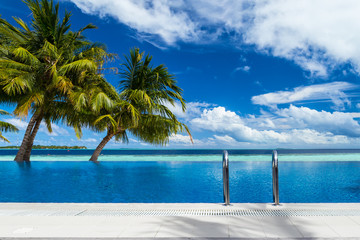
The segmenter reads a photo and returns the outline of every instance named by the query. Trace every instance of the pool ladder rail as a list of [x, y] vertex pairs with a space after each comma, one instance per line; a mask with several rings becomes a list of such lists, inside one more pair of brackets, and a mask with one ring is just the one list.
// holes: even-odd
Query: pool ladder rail
[[278, 155], [276, 150], [273, 150], [272, 157], [272, 177], [273, 195], [273, 199], [274, 205], [279, 205], [279, 182], [278, 177], [279, 179], [278, 170]]
[[[278, 176], [279, 178], [278, 171], [278, 155], [276, 150], [273, 150], [272, 155], [272, 179], [273, 201], [275, 206], [281, 205], [279, 203], [279, 183]], [[222, 164], [223, 170], [223, 189], [224, 205], [226, 206], [230, 205], [229, 184], [229, 160], [228, 153], [225, 149], [223, 152], [223, 160]]]
[[223, 152], [223, 187], [224, 203], [226, 206], [230, 205], [229, 185], [229, 162], [228, 153], [225, 149]]

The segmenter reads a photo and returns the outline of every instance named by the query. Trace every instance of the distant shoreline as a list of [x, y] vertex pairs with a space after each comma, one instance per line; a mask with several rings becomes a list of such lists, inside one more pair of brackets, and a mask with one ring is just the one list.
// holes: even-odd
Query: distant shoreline
[[[34, 145], [33, 148], [34, 149], [87, 149], [87, 147], [83, 146], [57, 146], [53, 145], [49, 146], [38, 145]], [[1, 146], [0, 149], [19, 149], [19, 146]]]

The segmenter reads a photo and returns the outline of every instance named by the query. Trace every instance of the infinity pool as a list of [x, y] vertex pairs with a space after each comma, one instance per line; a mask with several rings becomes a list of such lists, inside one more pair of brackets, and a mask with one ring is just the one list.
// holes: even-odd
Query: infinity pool
[[[171, 203], [219, 203], [223, 201], [222, 191], [222, 175], [221, 162], [158, 162], [154, 161], [140, 162], [103, 162], [96, 164], [89, 162], [33, 162], [29, 165], [20, 165], [11, 161], [2, 161], [0, 165], [0, 202], [106, 202]], [[360, 162], [344, 162], [280, 162], [279, 170], [280, 202], [360, 202]], [[271, 162], [257, 161], [230, 162], [230, 202], [248, 202], [261, 203], [272, 202]]]

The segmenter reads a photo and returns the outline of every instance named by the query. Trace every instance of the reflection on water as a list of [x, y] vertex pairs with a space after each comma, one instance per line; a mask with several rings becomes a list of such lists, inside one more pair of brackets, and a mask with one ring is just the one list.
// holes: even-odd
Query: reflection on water
[[358, 195], [359, 198], [360, 196], [360, 179], [355, 181], [354, 181], [352, 185], [353, 186], [347, 187], [344, 189], [346, 190], [353, 193]]
[[24, 161], [20, 162], [14, 161], [18, 165], [20, 169], [27, 169], [31, 168], [31, 162], [29, 161]]

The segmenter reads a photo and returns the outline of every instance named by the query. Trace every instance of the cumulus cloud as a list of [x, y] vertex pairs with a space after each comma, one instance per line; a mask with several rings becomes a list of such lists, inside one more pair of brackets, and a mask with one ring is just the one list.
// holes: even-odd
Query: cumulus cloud
[[233, 137], [226, 135], [222, 136], [214, 135], [214, 140], [223, 144], [230, 145], [230, 146], [234, 146], [240, 143], [233, 138]]
[[204, 110], [200, 117], [194, 119], [190, 122], [192, 127], [195, 128], [202, 129], [225, 134], [241, 142], [266, 142], [274, 140], [280, 142], [287, 142], [287, 136], [282, 135], [272, 130], [266, 130], [260, 131], [256, 129], [248, 127], [244, 122], [243, 119], [234, 112], [228, 111], [223, 107], [217, 107], [209, 110], [208, 109]]
[[254, 146], [254, 144], [261, 144], [264, 146], [295, 146], [318, 145], [324, 145], [328, 146], [336, 144], [346, 144], [353, 143], [360, 140], [360, 126], [358, 122], [354, 120], [354, 113], [333, 112], [319, 111], [303, 107], [290, 106], [289, 108], [279, 109], [272, 114], [264, 114], [257, 117], [252, 115], [243, 118], [234, 112], [227, 110], [223, 107], [218, 107], [204, 110], [200, 117], [194, 119], [190, 121], [192, 129], [201, 129], [215, 133], [212, 139], [212, 143], [220, 143], [234, 146], [243, 143], [248, 143]]
[[186, 103], [186, 110], [185, 112], [183, 111], [180, 103], [179, 102], [175, 102], [174, 105], [173, 105], [169, 103], [165, 104], [169, 109], [171, 111], [179, 118], [182, 118], [186, 120], [192, 119], [192, 118], [200, 116], [204, 109], [214, 106], [214, 104], [207, 103], [203, 102], [190, 102]]
[[358, 88], [358, 86], [347, 82], [334, 82], [330, 83], [320, 84], [308, 86], [295, 87], [292, 91], [281, 91], [264, 94], [252, 97], [252, 101], [254, 104], [268, 106], [275, 106], [279, 104], [285, 104], [298, 102], [303, 101], [326, 100], [332, 101], [336, 108], [343, 109], [345, 105], [350, 103], [345, 92], [353, 89]]
[[286, 118], [284, 120], [288, 123], [289, 127], [294, 128], [310, 128], [315, 129], [322, 132], [330, 132], [336, 135], [343, 135], [351, 137], [360, 137], [360, 126], [358, 122], [354, 120], [351, 113], [337, 112], [332, 113], [324, 111], [319, 111], [305, 107], [298, 107], [291, 105], [289, 108], [281, 109], [277, 111], [278, 116]]
[[168, 44], [172, 44], [179, 39], [186, 41], [196, 41], [199, 37], [200, 29], [195, 22], [191, 20], [190, 15], [181, 10], [186, 4], [182, 1], [157, 0], [153, 1], [141, 0], [88, 0], [70, 0], [85, 13], [98, 15], [102, 17], [110, 16], [138, 31], [145, 39], [148, 34], [154, 34], [159, 36]]
[[269, 1], [264, 0], [257, 0], [253, 9], [254, 22], [246, 34], [246, 42], [254, 44], [261, 50], [269, 50], [274, 56], [278, 56], [293, 60], [304, 68], [310, 71], [314, 74], [325, 75], [328, 69], [339, 63], [345, 63], [349, 61], [355, 64], [357, 69], [360, 65], [360, 57], [359, 59], [360, 48], [357, 43], [360, 38], [360, 34], [357, 30], [360, 26], [360, 17], [358, 13], [360, 6], [360, 2], [355, 0], [336, 1], [318, 0], [290, 1], [282, 0]]
[[308, 71], [313, 75], [324, 76], [335, 67], [347, 63], [351, 63], [357, 72], [360, 73], [360, 34], [358, 30], [360, 26], [360, 2], [356, 0], [333, 1], [323, 0], [308, 0], [298, 1], [276, 0], [247, 0], [243, 1], [233, 0], [218, 1], [214, 0], [156, 0], [152, 1], [142, 0], [66, 0], [74, 2], [84, 13], [99, 15], [101, 17], [109, 16], [136, 30], [141, 38], [154, 40], [157, 36], [169, 45], [174, 45], [178, 41], [198, 43], [203, 42], [216, 42], [224, 40], [224, 35], [228, 35], [236, 47], [240, 47], [244, 45], [254, 46], [258, 51], [293, 61]]
[[346, 136], [342, 135], [335, 135], [330, 132], [319, 132], [315, 130], [311, 129], [294, 129], [288, 133], [284, 133], [288, 135], [291, 140], [291, 141], [287, 143], [296, 144], [303, 144], [303, 143], [311, 145], [327, 145], [342, 144], [346, 144], [350, 143], [350, 138]]

